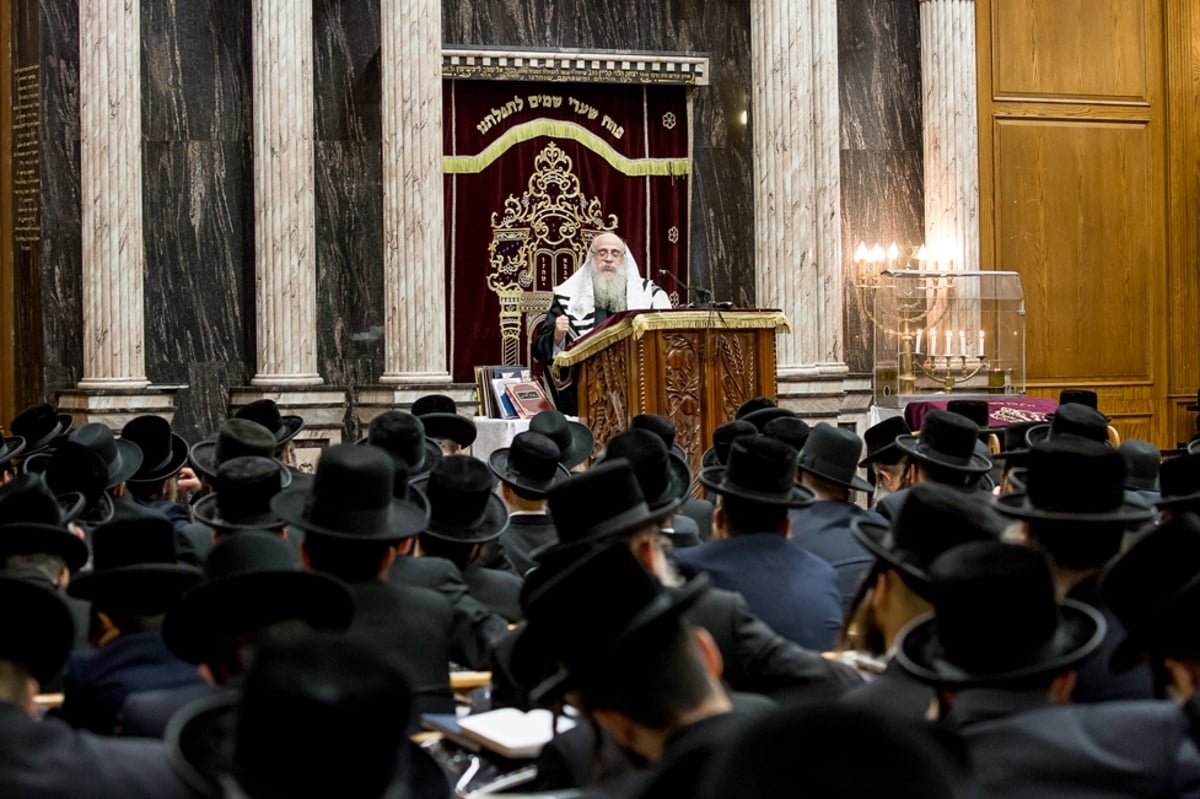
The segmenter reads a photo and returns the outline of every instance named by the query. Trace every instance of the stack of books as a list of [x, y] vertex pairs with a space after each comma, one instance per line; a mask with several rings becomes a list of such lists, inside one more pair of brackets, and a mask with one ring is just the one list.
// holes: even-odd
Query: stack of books
[[537, 413], [554, 407], [540, 384], [533, 380], [527, 366], [475, 366], [475, 373], [479, 403], [482, 414], [492, 418], [507, 419], [529, 418]]

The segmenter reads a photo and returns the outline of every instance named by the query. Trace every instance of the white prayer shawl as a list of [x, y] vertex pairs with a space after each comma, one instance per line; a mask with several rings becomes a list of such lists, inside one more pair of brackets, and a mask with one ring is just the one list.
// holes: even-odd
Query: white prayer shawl
[[[564, 307], [570, 323], [568, 340], [573, 340], [589, 333], [595, 326], [595, 300], [590, 268], [581, 267], [568, 279], [553, 289], [554, 300]], [[672, 305], [666, 292], [651, 281], [641, 277], [631, 252], [626, 246], [624, 261], [627, 267], [626, 309], [630, 310], [647, 309], [669, 309]]]

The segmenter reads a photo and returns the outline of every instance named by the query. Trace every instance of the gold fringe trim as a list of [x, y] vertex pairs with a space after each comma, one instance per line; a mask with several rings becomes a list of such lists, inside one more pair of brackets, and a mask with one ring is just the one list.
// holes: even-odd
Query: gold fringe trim
[[497, 160], [513, 146], [543, 136], [576, 141], [595, 153], [622, 174], [635, 177], [652, 176], [682, 176], [690, 174], [690, 160], [686, 158], [665, 159], [657, 158], [632, 159], [620, 154], [598, 135], [575, 123], [545, 119], [541, 119], [517, 125], [511, 128], [479, 154], [472, 156], [443, 156], [443, 170], [445, 174], [478, 174]]
[[639, 339], [650, 331], [685, 329], [738, 330], [761, 329], [773, 329], [791, 332], [791, 326], [785, 314], [780, 311], [722, 311], [699, 309], [640, 314], [623, 320], [593, 336], [589, 337], [578, 346], [559, 354], [553, 361], [554, 367], [567, 368], [586, 360], [598, 352], [628, 337]]

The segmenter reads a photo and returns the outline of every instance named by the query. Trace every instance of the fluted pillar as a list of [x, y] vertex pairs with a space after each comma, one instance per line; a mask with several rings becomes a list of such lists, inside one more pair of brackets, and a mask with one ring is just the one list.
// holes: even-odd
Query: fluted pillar
[[844, 374], [840, 223], [840, 183], [836, 0], [751, 0], [752, 102], [755, 196], [756, 304], [783, 309], [793, 323], [793, 334], [780, 336], [776, 350], [779, 377]]
[[979, 270], [979, 190], [978, 135], [974, 0], [921, 0], [920, 9], [923, 108], [926, 245], [939, 260], [953, 259], [956, 269]]
[[379, 381], [384, 384], [449, 382], [446, 313], [447, 288], [444, 269], [442, 142], [441, 3], [436, 0], [381, 0], [384, 284], [384, 372]]
[[312, 3], [252, 0], [252, 82], [257, 348], [257, 371], [251, 383], [260, 386], [312, 385], [323, 382], [317, 370], [316, 252], [315, 241]]
[[145, 261], [143, 248], [140, 15], [139, 4], [120, 0], [79, 0], [80, 55], [79, 80], [82, 251], [83, 369], [79, 389], [140, 389], [150, 385], [145, 373], [143, 288]]

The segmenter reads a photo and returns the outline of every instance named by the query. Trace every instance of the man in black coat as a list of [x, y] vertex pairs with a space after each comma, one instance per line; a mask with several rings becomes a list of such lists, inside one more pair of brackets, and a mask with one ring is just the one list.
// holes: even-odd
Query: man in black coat
[[378, 448], [339, 444], [324, 451], [310, 490], [281, 493], [273, 502], [274, 510], [291, 526], [302, 528], [306, 534], [300, 553], [308, 570], [330, 574], [346, 582], [355, 598], [356, 614], [346, 634], [395, 662], [405, 672], [411, 686], [415, 713], [453, 713], [453, 698], [449, 683], [450, 639], [454, 620], [448, 600], [431, 589], [398, 586], [387, 582], [386, 575], [394, 559], [396, 543], [416, 536], [425, 525], [425, 509], [418, 503], [395, 498], [394, 466], [388, 455]]
[[876, 510], [887, 519], [895, 518], [911, 487], [922, 482], [934, 482], [953, 487], [965, 493], [981, 493], [980, 483], [993, 467], [991, 459], [978, 446], [979, 426], [960, 414], [934, 409], [926, 415], [918, 434], [900, 434], [895, 440], [895, 446], [903, 453], [906, 465], [902, 483], [905, 487], [889, 494], [876, 504]]
[[526, 431], [515, 436], [510, 447], [495, 450], [489, 457], [489, 466], [500, 482], [499, 496], [508, 509], [508, 526], [499, 537], [504, 552], [517, 574], [522, 576], [535, 566], [533, 552], [557, 542], [555, 525], [546, 512], [546, 492], [570, 474], [560, 462], [561, 451], [557, 444], [547, 436], [533, 431]]
[[172, 771], [165, 751], [160, 742], [116, 740], [73, 729], [56, 719], [35, 720], [34, 696], [40, 684], [58, 672], [71, 649], [74, 635], [71, 613], [57, 593], [25, 581], [0, 576], [0, 605], [7, 609], [0, 621], [0, 720], [0, 795], [33, 799], [69, 796], [83, 799], [121, 797], [156, 799], [185, 798], [193, 795]]

